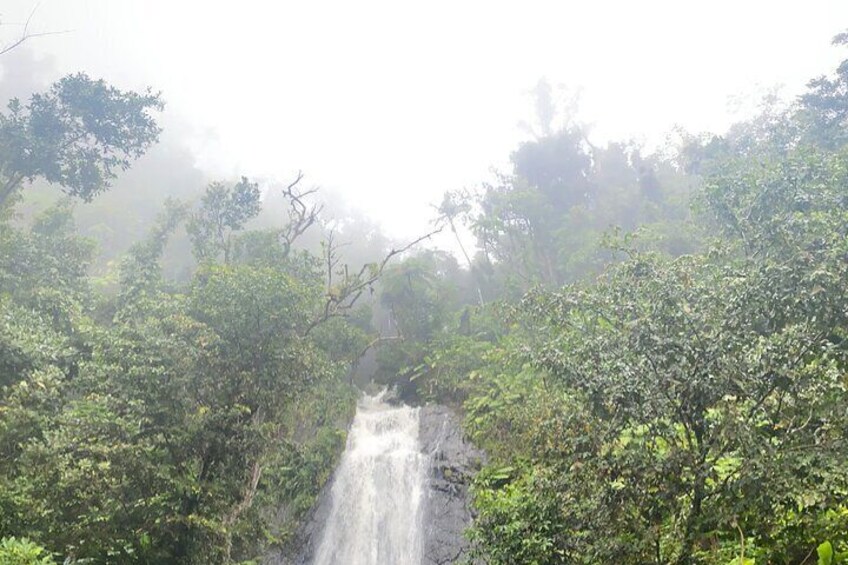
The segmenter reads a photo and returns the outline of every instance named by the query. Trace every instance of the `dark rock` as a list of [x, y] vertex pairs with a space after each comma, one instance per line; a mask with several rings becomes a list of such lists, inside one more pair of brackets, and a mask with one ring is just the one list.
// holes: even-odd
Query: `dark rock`
[[403, 397], [402, 398], [401, 392], [396, 385], [387, 389], [383, 395], [382, 400], [386, 403], [393, 406], [401, 406], [407, 403]]
[[424, 518], [425, 534], [423, 563], [441, 565], [459, 562], [465, 557], [469, 549], [469, 542], [463, 535], [473, 518], [468, 493], [471, 480], [484, 461], [484, 454], [466, 441], [457, 418], [451, 410], [443, 406], [429, 405], [421, 408], [419, 435], [423, 452], [430, 457], [430, 466], [428, 496]]

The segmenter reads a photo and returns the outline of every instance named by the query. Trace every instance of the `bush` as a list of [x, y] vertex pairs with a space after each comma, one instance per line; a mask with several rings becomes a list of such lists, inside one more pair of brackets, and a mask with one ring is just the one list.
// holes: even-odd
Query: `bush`
[[0, 539], [0, 565], [51, 565], [55, 564], [52, 555], [43, 547], [25, 538], [7, 537]]

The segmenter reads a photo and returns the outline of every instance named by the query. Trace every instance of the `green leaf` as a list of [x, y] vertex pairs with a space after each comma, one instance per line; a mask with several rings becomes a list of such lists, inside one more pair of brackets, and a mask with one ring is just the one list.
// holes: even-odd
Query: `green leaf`
[[834, 555], [832, 543], [828, 541], [825, 541], [817, 547], [818, 561], [818, 565], [832, 565], [834, 562]]

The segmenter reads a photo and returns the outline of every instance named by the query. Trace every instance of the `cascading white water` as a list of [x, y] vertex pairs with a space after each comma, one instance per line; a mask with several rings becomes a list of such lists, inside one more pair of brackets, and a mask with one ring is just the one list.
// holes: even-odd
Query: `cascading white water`
[[421, 453], [419, 439], [419, 414], [417, 408], [389, 406], [378, 396], [364, 398], [360, 403], [349, 434], [347, 445], [331, 489], [331, 510], [315, 554], [314, 565], [418, 565], [422, 559], [423, 531], [422, 522], [427, 464], [426, 456]]

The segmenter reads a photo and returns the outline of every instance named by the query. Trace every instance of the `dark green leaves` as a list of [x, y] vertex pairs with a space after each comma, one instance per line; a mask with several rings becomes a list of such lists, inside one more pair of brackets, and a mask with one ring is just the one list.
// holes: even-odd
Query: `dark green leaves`
[[158, 139], [159, 129], [151, 113], [164, 107], [159, 95], [148, 91], [142, 94], [122, 91], [81, 73], [68, 76], [55, 83], [47, 93], [34, 95], [26, 106], [16, 99], [11, 102], [7, 113], [0, 116], [0, 171], [3, 183], [0, 187], [0, 206], [18, 190], [22, 181], [41, 177], [53, 184], [58, 184], [67, 194], [89, 200], [107, 188], [118, 172], [128, 168], [132, 160], [138, 158]]

